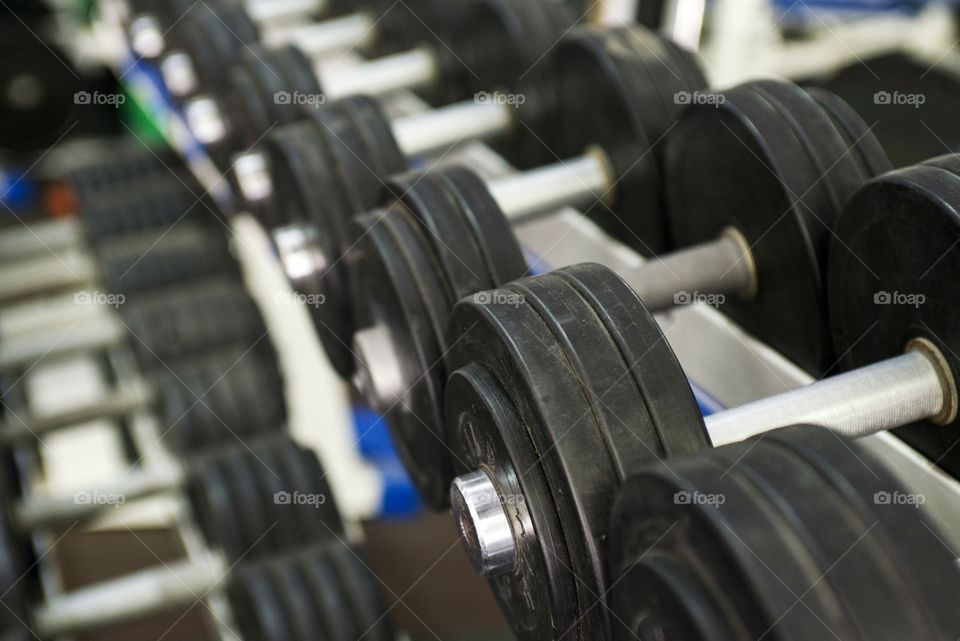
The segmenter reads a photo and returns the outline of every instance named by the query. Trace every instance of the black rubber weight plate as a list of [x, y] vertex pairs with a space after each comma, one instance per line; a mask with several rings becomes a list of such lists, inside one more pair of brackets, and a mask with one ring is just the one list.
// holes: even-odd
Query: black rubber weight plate
[[882, 174], [892, 169], [891, 162], [873, 133], [871, 128], [843, 99], [829, 91], [818, 88], [808, 88], [804, 90], [826, 110], [833, 119], [837, 127], [844, 135], [852, 153], [856, 155], [859, 164], [864, 175], [872, 177]]
[[[836, 228], [837, 238], [830, 248], [829, 295], [834, 335], [843, 370], [865, 365], [901, 354], [912, 337], [924, 337], [936, 344], [949, 363], [955, 380], [960, 372], [957, 354], [960, 336], [956, 276], [960, 271], [960, 177], [942, 167], [960, 167], [955, 156], [947, 156], [924, 164], [891, 172], [869, 183], [852, 198]], [[900, 429], [896, 433], [952, 474], [960, 475], [960, 450], [954, 446], [960, 436], [956, 420], [949, 427], [919, 424]]]
[[[633, 471], [638, 463], [650, 461], [654, 457], [674, 456], [698, 451], [706, 447], [709, 441], [699, 408], [680, 365], [655, 319], [647, 311], [637, 296], [621, 278], [608, 269], [598, 265], [577, 265], [558, 270], [559, 275], [573, 285], [591, 304], [620, 350], [644, 401], [652, 425], [647, 429], [639, 422], [628, 422], [629, 436], [635, 441], [632, 449], [625, 447], [620, 448], [624, 471]], [[647, 430], [651, 428], [656, 431], [652, 436]]]
[[[611, 338], [603, 323], [588, 303], [562, 276], [562, 271], [543, 275], [535, 279], [526, 279], [514, 285], [522, 292], [524, 302], [534, 307], [550, 327], [555, 339], [563, 346], [569, 365], [574, 371], [598, 427], [598, 435], [605, 444], [619, 484], [632, 470], [660, 453], [654, 429], [643, 398], [618, 347]], [[607, 494], [612, 496], [615, 488], [609, 488]]]
[[554, 497], [554, 506], [560, 516], [573, 570], [577, 577], [578, 602], [581, 608], [576, 632], [588, 638], [604, 634], [604, 618], [601, 608], [587, 608], [603, 590], [603, 565], [600, 540], [608, 514], [607, 498], [616, 481], [610, 460], [586, 401], [563, 352], [536, 311], [524, 301], [522, 290], [509, 286], [489, 293], [490, 303], [465, 298], [454, 309], [448, 329], [451, 371], [472, 362], [487, 368], [511, 390], [513, 400], [537, 450], [542, 453], [540, 461]]
[[418, 226], [404, 210], [377, 211], [357, 218], [354, 225], [360, 237], [350, 261], [351, 282], [357, 321], [362, 327], [381, 326], [388, 328], [402, 367], [404, 380], [410, 387], [408, 394], [411, 403], [395, 403], [386, 410], [386, 418], [399, 453], [418, 490], [429, 506], [439, 509], [446, 505], [450, 474], [449, 456], [443, 443], [442, 418], [442, 385], [445, 374], [442, 361], [443, 335], [447, 315], [454, 301], [447, 295], [439, 279], [439, 269], [429, 247]]
[[747, 301], [729, 297], [721, 309], [750, 331], [808, 371], [817, 373], [832, 365], [832, 350], [827, 337], [822, 267], [817, 260], [819, 253], [812, 239], [821, 235], [810, 224], [823, 227], [806, 212], [806, 195], [819, 177], [807, 154], [789, 126], [772, 107], [743, 85], [723, 93], [725, 101], [718, 105], [692, 105], [667, 140], [665, 167], [672, 236], [680, 248], [716, 239], [725, 227], [737, 227], [750, 243], [758, 269], [759, 288], [755, 297]]
[[388, 609], [380, 592], [380, 583], [370, 569], [360, 552], [344, 545], [331, 547], [330, 560], [339, 576], [341, 589], [346, 596], [355, 621], [361, 632], [361, 638], [373, 641], [394, 641], [395, 635], [391, 621], [387, 615]]
[[454, 468], [458, 475], [483, 468], [490, 475], [500, 496], [511, 498], [507, 503], [514, 528], [518, 562], [517, 571], [489, 579], [490, 586], [506, 619], [517, 638], [523, 641], [564, 638], [575, 630], [578, 613], [575, 581], [557, 513], [553, 507], [547, 482], [528, 434], [505, 390], [496, 381], [489, 371], [471, 363], [452, 372], [445, 389], [449, 448], [454, 452]]
[[485, 262], [486, 271], [491, 275], [493, 287], [527, 275], [527, 267], [524, 256], [510, 223], [489, 191], [483, 179], [470, 169], [464, 166], [446, 167], [442, 174], [448, 190], [457, 200], [464, 215], [473, 233], [475, 241]]
[[[820, 105], [795, 84], [773, 81], [757, 81], [750, 84], [751, 89], [768, 100], [788, 123], [810, 157], [817, 172], [819, 182], [811, 189], [823, 191], [829, 197], [822, 211], [813, 208], [812, 213], [821, 224], [820, 228], [810, 225], [813, 230], [821, 230], [823, 238], [829, 238], [829, 233], [849, 198], [869, 177], [860, 171], [860, 166], [851, 154], [842, 134], [834, 125], [833, 119]], [[825, 262], [828, 240], [821, 240], [815, 243], [820, 250], [820, 261]]]
[[942, 571], [947, 566], [955, 566], [955, 555], [943, 545], [944, 538], [930, 523], [916, 524], [926, 515], [916, 502], [879, 499], [884, 496], [910, 496], [885, 466], [863, 447], [850, 448], [838, 443], [837, 436], [824, 430], [806, 428], [794, 430], [780, 430], [770, 433], [766, 440], [778, 442], [786, 439], [791, 450], [814, 466], [825, 476], [831, 478], [833, 484], [870, 524], [879, 522], [880, 527], [874, 533], [884, 546], [875, 563], [879, 565], [888, 564], [887, 573], [897, 575], [893, 582], [903, 591], [897, 602], [915, 604], [904, 608], [911, 612], [902, 618], [913, 618], [917, 629], [932, 628], [940, 631], [934, 637], [955, 638], [960, 627], [960, 616], [950, 596], [958, 591], [956, 584], [960, 579], [956, 572]]

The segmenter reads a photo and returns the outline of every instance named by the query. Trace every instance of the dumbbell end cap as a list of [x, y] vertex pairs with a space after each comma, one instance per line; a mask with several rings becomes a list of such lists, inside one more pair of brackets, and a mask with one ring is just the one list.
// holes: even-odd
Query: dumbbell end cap
[[482, 576], [489, 578], [515, 571], [517, 563], [516, 544], [509, 519], [496, 486], [485, 471], [476, 471], [456, 478], [452, 481], [450, 497], [451, 509], [464, 543], [468, 558], [475, 571]]

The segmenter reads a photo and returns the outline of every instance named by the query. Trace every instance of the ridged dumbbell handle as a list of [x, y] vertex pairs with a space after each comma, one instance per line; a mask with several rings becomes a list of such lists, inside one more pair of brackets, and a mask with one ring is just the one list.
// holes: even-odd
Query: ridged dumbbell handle
[[34, 612], [33, 618], [39, 638], [51, 638], [77, 633], [143, 617], [175, 607], [203, 599], [226, 580], [229, 569], [228, 562], [219, 554], [210, 554], [201, 559], [175, 562], [51, 598]]
[[144, 382], [139, 382], [113, 392], [106, 396], [71, 408], [67, 410], [44, 416], [20, 416], [15, 420], [0, 423], [0, 447], [9, 445], [32, 438], [41, 437], [45, 434], [66, 427], [96, 420], [120, 418], [152, 404], [156, 398], [156, 391]]
[[797, 424], [820, 425], [844, 436], [857, 438], [927, 419], [937, 422], [950, 422], [957, 413], [957, 390], [948, 366], [939, 351], [926, 341], [911, 342], [911, 347], [905, 354], [819, 381], [813, 384], [717, 413], [705, 418], [708, 432], [714, 445], [718, 446], [741, 441], [777, 428]]
[[186, 471], [178, 466], [170, 465], [132, 471], [116, 482], [91, 489], [80, 491], [69, 496], [36, 497], [26, 499], [14, 507], [14, 518], [21, 531], [46, 528], [89, 519], [108, 510], [115, 509], [125, 503], [157, 494], [176, 490], [182, 487], [186, 481]]

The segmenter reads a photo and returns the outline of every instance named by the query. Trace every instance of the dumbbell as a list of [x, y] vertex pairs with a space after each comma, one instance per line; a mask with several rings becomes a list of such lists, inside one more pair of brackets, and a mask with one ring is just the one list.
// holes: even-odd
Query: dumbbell
[[[257, 308], [238, 283], [213, 281], [182, 291], [173, 291], [133, 304], [122, 313], [120, 324], [148, 380], [126, 381], [102, 398], [54, 414], [34, 417], [14, 413], [6, 422], [0, 424], [0, 444], [8, 445], [91, 420], [123, 417], [143, 409], [158, 408], [164, 430], [176, 451], [186, 451], [199, 446], [249, 434], [265, 426], [279, 426], [285, 422], [284, 389], [275, 354], [267, 344], [261, 342], [266, 332]], [[22, 349], [20, 362], [38, 362], [42, 355], [30, 359]], [[7, 346], [7, 355], [17, 351], [15, 346]]]
[[170, 33], [171, 51], [162, 58], [160, 68], [165, 85], [176, 98], [181, 99], [201, 91], [217, 95], [222, 90], [225, 77], [223, 71], [231, 67], [248, 47], [259, 43], [267, 47], [293, 46], [309, 59], [318, 61], [336, 52], [355, 48], [365, 51], [375, 50], [385, 53], [435, 40], [438, 33], [448, 32], [441, 25], [451, 17], [459, 15], [466, 3], [458, 5], [436, 0], [421, 1], [413, 4], [383, 2], [341, 3], [332, 14], [340, 17], [314, 23], [288, 25], [262, 32], [241, 5], [192, 11]]
[[[355, 386], [373, 407], [384, 414], [412, 478], [429, 504], [440, 508], [446, 499], [444, 478], [449, 478], [449, 456], [444, 443], [442, 390], [448, 371], [444, 355], [449, 347], [443, 330], [453, 301], [526, 274], [528, 268], [510, 225], [534, 212], [554, 210], [557, 205], [596, 201], [618, 186], [601, 151], [595, 150], [580, 158], [486, 184], [466, 167], [394, 178], [394, 192], [404, 194], [393, 206], [355, 218], [349, 238], [357, 239], [347, 257], [355, 324], [351, 352], [356, 360]], [[743, 309], [759, 318], [772, 314], [767, 306], [786, 300], [793, 291], [809, 308], [793, 312], [820, 327], [826, 315], [822, 273], [827, 231], [854, 189], [881, 167], [886, 160], [865, 124], [840, 100], [820, 93], [860, 134], [852, 152], [833, 125], [832, 115], [795, 84], [766, 82], [744, 84], [724, 93], [723, 109], [694, 110], [684, 115], [674, 130], [687, 131], [690, 118], [701, 128], [716, 132], [711, 153], [729, 163], [708, 176], [666, 172], [673, 190], [696, 190], [704, 180], [744, 193], [735, 200], [716, 200], [714, 208], [675, 209], [671, 223], [678, 229], [690, 224], [715, 229], [712, 239], [647, 261], [622, 275], [650, 308], [658, 312], [678, 304], [677, 292], [698, 292], [702, 295], [745, 297]], [[788, 121], [768, 118], [776, 97], [796, 103], [791, 116], [817, 133], [816, 142], [794, 138]], [[643, 219], [656, 218], [656, 212], [620, 213]], [[836, 171], [815, 172], [813, 158]], [[829, 350], [829, 336], [820, 336], [819, 350]], [[763, 99], [767, 110], [752, 109]], [[630, 221], [636, 229], [645, 222]]]
[[392, 641], [398, 637], [388, 616], [389, 610], [378, 584], [379, 580], [369, 567], [360, 550], [355, 547], [329, 542], [279, 558], [246, 564], [233, 575], [227, 591], [239, 632], [245, 641], [283, 639], [294, 641], [311, 641], [319, 637], [347, 641], [361, 639]]
[[[601, 600], [611, 585], [605, 572], [608, 525], [615, 492], [625, 479], [647, 464], [719, 446], [794, 424], [822, 425], [843, 436], [857, 437], [919, 421], [955, 428], [957, 412], [956, 356], [918, 332], [904, 335], [895, 350], [874, 355], [881, 361], [796, 389], [703, 418], [684, 373], [658, 325], [631, 287], [610, 269], [589, 263], [515, 281], [481, 299], [464, 299], [450, 315], [446, 363], [450, 376], [445, 387], [445, 441], [457, 476], [451, 485], [451, 505], [475, 569], [488, 579], [519, 636], [542, 638], [552, 621], [555, 636], [577, 625], [608, 638], [610, 622]], [[924, 318], [939, 327], [944, 321]]]
[[7, 277], [0, 288], [0, 301], [20, 300], [39, 293], [100, 284], [111, 293], [130, 299], [157, 287], [220, 273], [237, 273], [239, 268], [229, 249], [228, 240], [224, 233], [192, 221], [182, 221], [173, 228], [158, 230], [148, 229], [98, 244], [93, 254], [77, 248], [75, 258], [69, 252], [59, 256], [42, 256], [3, 268]]
[[[232, 156], [252, 147], [275, 126], [304, 118], [322, 102], [358, 93], [381, 95], [401, 89], [442, 91], [447, 101], [458, 100], [483, 88], [517, 85], [524, 73], [534, 79], [538, 76], [537, 63], [576, 19], [565, 5], [547, 0], [489, 0], [480, 3], [471, 0], [465, 14], [457, 14], [456, 25], [448, 28], [440, 43], [425, 45], [361, 64], [340, 72], [324, 73], [294, 47], [275, 49], [252, 48], [243, 52], [238, 64], [229, 72], [228, 85], [223, 97], [199, 96], [190, 100], [183, 109], [194, 133], [221, 166], [228, 165]], [[446, 41], [456, 42], [456, 51], [450, 49]]]
[[259, 37], [270, 38], [281, 38], [290, 29], [289, 25], [324, 12], [327, 4], [326, 0], [252, 0], [245, 2], [234, 2], [227, 0], [222, 2], [197, 4], [188, 0], [139, 2], [129, 9], [129, 24], [126, 29], [127, 38], [133, 51], [142, 59], [157, 59], [168, 50], [170, 36], [176, 42], [175, 33], [178, 25], [194, 16], [211, 15], [223, 21], [228, 28], [236, 31], [234, 38], [239, 40], [239, 44], [256, 41]]
[[866, 448], [817, 428], [796, 425], [741, 443], [670, 460], [667, 465], [646, 466], [623, 484], [614, 503], [609, 545], [613, 639], [684, 639], [693, 641], [774, 638], [938, 639], [956, 638], [960, 632], [960, 616], [950, 595], [960, 592], [956, 559], [920, 508], [926, 497], [897, 481], [888, 469]]
[[[348, 229], [350, 217], [382, 204], [389, 195], [406, 193], [413, 184], [390, 183], [390, 176], [407, 168], [406, 156], [435, 145], [451, 143], [464, 133], [487, 134], [520, 124], [512, 107], [494, 103], [451, 108], [389, 122], [369, 99], [353, 98], [340, 105], [331, 105], [319, 127], [309, 122], [284, 127], [268, 137], [267, 147], [278, 216], [264, 220], [266, 227], [280, 226], [272, 236], [295, 290], [324, 297], [324, 304], [316, 307], [313, 319], [332, 365], [345, 378], [355, 369], [350, 345], [354, 326], [349, 302], [350, 260], [342, 258], [356, 236]], [[635, 26], [597, 32], [582, 32], [559, 46], [558, 62], [551, 63], [544, 79], [545, 91], [566, 95], [575, 92], [564, 85], [582, 88], [586, 77], [610, 74], [600, 84], [608, 85], [607, 95], [622, 92], [623, 97], [607, 105], [611, 121], [596, 125], [593, 141], [604, 153], [591, 153], [537, 174], [538, 181], [528, 193], [512, 189], [510, 208], [528, 210], [571, 203], [585, 205], [607, 195], [620, 217], [654, 249], [663, 249], [655, 143], [675, 119], [682, 105], [656, 103], [654, 87], [668, 88], [673, 92], [693, 92], [707, 84], [691, 55], [656, 34]], [[587, 145], [582, 123], [549, 128], [555, 138], [579, 155]], [[574, 111], [574, 101], [557, 101], [556, 112]], [[467, 111], [492, 115], [471, 122]], [[606, 93], [584, 90], [579, 100]], [[615, 199], [608, 187], [617, 179]], [[498, 269], [510, 269], [509, 263], [501, 263]], [[510, 273], [508, 280], [522, 273]]]
[[[106, 627], [191, 602], [226, 580], [235, 565], [248, 560], [263, 559], [320, 541], [343, 539], [343, 525], [316, 454], [299, 446], [288, 437], [281, 435], [192, 457], [181, 468], [132, 472], [131, 477], [110, 487], [80, 491], [68, 497], [30, 498], [10, 507], [4, 520], [7, 531], [6, 551], [22, 548], [16, 537], [38, 530], [84, 520], [116, 508], [117, 501], [130, 501], [163, 493], [179, 493], [186, 499], [205, 539], [213, 550], [201, 562], [185, 560], [88, 587], [50, 599], [32, 611], [16, 613], [41, 639]], [[13, 585], [4, 589], [26, 591], [29, 586]]]
[[[0, 300], [23, 299], [26, 295], [83, 285], [91, 287], [103, 286], [108, 302], [131, 303], [157, 288], [216, 275], [236, 275], [239, 269], [223, 234], [191, 223], [184, 222], [161, 233], [150, 230], [100, 244], [95, 260], [77, 250], [77, 255], [83, 257], [83, 271], [58, 256], [38, 258], [4, 268], [6, 278], [0, 293]], [[0, 344], [0, 370], [8, 370], [31, 365], [41, 359], [53, 358], [80, 350], [100, 349], [112, 345], [125, 336], [123, 327], [100, 318], [88, 319], [87, 306], [78, 303], [94, 302], [91, 294], [85, 292], [74, 295], [75, 326], [67, 335], [60, 332], [61, 327], [35, 333], [26, 340], [11, 344]]]
[[215, 221], [227, 225], [226, 217], [205, 195], [199, 198], [190, 187], [185, 187], [179, 178], [165, 173], [125, 181], [109, 186], [78, 185], [71, 180], [67, 182], [78, 195], [78, 215], [74, 218], [25, 222], [0, 232], [0, 249], [4, 261], [14, 262], [56, 254], [69, 256], [72, 249], [97, 245], [106, 239], [120, 236], [131, 232], [173, 226], [185, 217], [210, 223]]

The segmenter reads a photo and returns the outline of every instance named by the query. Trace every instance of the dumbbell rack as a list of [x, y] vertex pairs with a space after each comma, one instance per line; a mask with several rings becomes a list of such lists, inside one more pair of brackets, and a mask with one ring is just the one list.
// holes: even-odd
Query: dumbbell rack
[[[692, 383], [701, 405], [707, 412], [738, 405], [810, 383], [813, 379], [769, 347], [747, 334], [717, 310], [701, 304], [676, 309], [658, 316], [658, 320]], [[639, 264], [644, 259], [604, 234], [593, 224], [571, 209], [560, 216], [531, 221], [518, 228], [518, 235], [532, 265], [540, 271], [603, 256], [603, 262], [616, 270]], [[911, 448], [890, 434], [881, 433], [861, 440], [879, 457], [886, 462], [905, 485], [925, 495], [927, 511], [949, 539], [944, 543], [954, 549], [960, 549], [960, 530], [954, 526], [960, 511], [960, 482], [941, 472]], [[188, 131], [182, 119], [172, 111], [154, 73], [135, 62], [130, 52], [122, 48], [110, 63], [137, 100], [147, 100], [146, 109], [156, 120], [169, 143], [184, 156], [202, 184], [216, 195], [226, 185]], [[488, 179], [513, 171], [506, 162], [483, 144], [471, 144], [444, 158], [468, 163]], [[400, 112], [416, 110], [419, 101], [411, 95], [399, 96], [393, 109]], [[124, 42], [117, 28], [101, 19], [95, 31], [110, 36], [111, 42]], [[315, 341], [314, 337], [303, 336], [304, 342]]]

